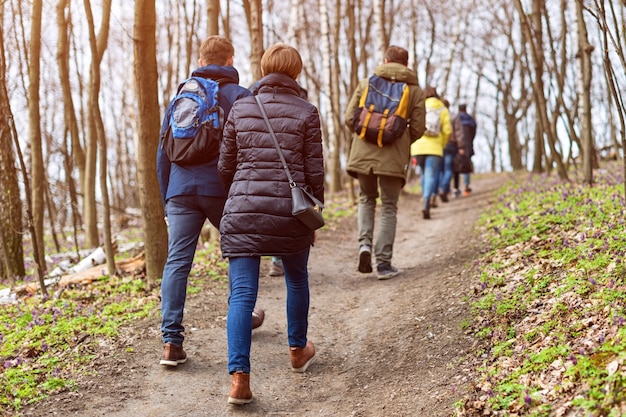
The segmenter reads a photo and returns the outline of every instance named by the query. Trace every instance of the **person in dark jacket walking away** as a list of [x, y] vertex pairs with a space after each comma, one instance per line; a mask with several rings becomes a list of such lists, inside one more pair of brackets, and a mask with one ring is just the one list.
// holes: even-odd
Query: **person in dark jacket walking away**
[[[183, 349], [184, 329], [182, 325], [188, 275], [191, 269], [199, 236], [206, 218], [218, 229], [226, 197], [224, 189], [220, 181], [217, 169], [218, 157], [209, 162], [196, 165], [179, 165], [170, 161], [161, 144], [163, 136], [168, 130], [173, 101], [171, 101], [166, 111], [161, 130], [161, 141], [157, 153], [157, 172], [161, 195], [163, 201], [166, 221], [169, 227], [168, 256], [164, 269], [161, 285], [162, 313], [161, 333], [164, 346], [160, 364], [168, 366], [176, 366], [187, 361], [187, 356]], [[239, 85], [239, 74], [233, 66], [234, 48], [231, 42], [223, 37], [211, 36], [204, 41], [200, 48], [199, 68], [194, 71], [192, 75], [220, 81], [218, 101], [226, 116], [229, 112], [236, 99], [250, 95], [249, 90]], [[257, 328], [262, 324], [264, 312], [260, 309], [254, 313], [254, 324]]]
[[[379, 279], [387, 279], [397, 275], [400, 271], [392, 265], [393, 247], [395, 238], [397, 219], [397, 204], [401, 189], [405, 184], [410, 163], [410, 145], [422, 136], [425, 130], [425, 108], [423, 92], [418, 85], [416, 73], [408, 67], [408, 52], [399, 46], [391, 46], [386, 50], [384, 63], [375, 68], [374, 74], [386, 79], [400, 81], [409, 85], [409, 99], [407, 115], [408, 126], [403, 135], [392, 143], [381, 147], [361, 139], [351, 123], [353, 116], [368, 85], [369, 78], [361, 80], [351, 98], [344, 114], [346, 124], [353, 133], [350, 152], [347, 165], [347, 173], [359, 181], [358, 230], [359, 253], [358, 258], [358, 272], [365, 273], [372, 273], [372, 246], [377, 264], [377, 274]], [[379, 196], [379, 190], [382, 205], [377, 240], [373, 247], [376, 205], [376, 201]]]
[[[253, 397], [250, 385], [251, 316], [258, 293], [261, 256], [280, 256], [283, 263], [287, 292], [286, 310], [287, 316], [287, 335], [292, 372], [305, 372], [315, 357], [314, 343], [307, 339], [309, 302], [308, 265], [309, 251], [314, 241], [315, 234], [291, 214], [291, 193], [289, 183], [266, 124], [254, 97], [244, 97], [234, 104], [225, 126], [218, 167], [221, 179], [229, 192], [220, 226], [222, 255], [229, 259], [232, 288], [227, 320], [228, 358], [228, 371], [232, 378], [228, 402], [237, 405], [250, 403]], [[300, 89], [296, 80], [302, 69], [302, 60], [297, 50], [284, 44], [275, 44], [266, 50], [261, 60], [263, 78], [259, 81], [258, 96], [262, 102], [294, 180], [300, 186], [310, 186], [313, 195], [322, 202], [324, 197], [324, 167], [319, 113], [316, 107], [298, 96]]]
[[[475, 119], [471, 115], [467, 113], [467, 106], [464, 104], [460, 104], [458, 108], [458, 113], [453, 121], [453, 129], [454, 139], [457, 143], [459, 155], [464, 156], [470, 159], [474, 154], [473, 142], [476, 134], [477, 126]], [[460, 195], [459, 184], [459, 174], [463, 174], [464, 186], [463, 195], [468, 197], [471, 193], [470, 182], [470, 177], [471, 171], [467, 172], [455, 172], [454, 176], [455, 196]]]

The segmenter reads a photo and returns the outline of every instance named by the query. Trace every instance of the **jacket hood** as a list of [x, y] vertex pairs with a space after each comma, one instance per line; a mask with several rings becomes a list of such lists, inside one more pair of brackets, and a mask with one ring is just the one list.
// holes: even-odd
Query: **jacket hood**
[[239, 84], [239, 75], [237, 70], [232, 66], [223, 66], [212, 64], [205, 66], [201, 67], [192, 72], [192, 76], [199, 76], [205, 78], [216, 80], [220, 80], [227, 81], [232, 83]]
[[397, 63], [388, 63], [377, 66], [374, 71], [374, 74], [379, 76], [385, 78], [393, 80], [393, 79], [404, 82], [408, 84], [416, 85], [418, 84], [417, 77], [416, 73], [410, 68], [404, 65]]

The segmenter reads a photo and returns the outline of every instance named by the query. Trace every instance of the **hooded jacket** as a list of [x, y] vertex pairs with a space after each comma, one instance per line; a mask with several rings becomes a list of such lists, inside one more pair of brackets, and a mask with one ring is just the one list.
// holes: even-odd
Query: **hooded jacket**
[[430, 97], [425, 100], [426, 110], [437, 110], [442, 109], [440, 115], [441, 128], [438, 136], [431, 136], [425, 135], [418, 141], [412, 144], [411, 149], [411, 155], [428, 155], [443, 156], [444, 149], [452, 132], [452, 128], [449, 111], [445, 107], [444, 103], [439, 99], [435, 97]]
[[[157, 152], [157, 173], [163, 205], [166, 207], [166, 203], [169, 198], [180, 195], [197, 195], [219, 197], [225, 197], [226, 193], [219, 179], [217, 168], [218, 158], [203, 164], [188, 166], [179, 165], [171, 162], [161, 144], [163, 136], [169, 127], [169, 122], [173, 103], [173, 99], [169, 104], [162, 122], [159, 145]], [[249, 90], [239, 85], [239, 75], [236, 69], [231, 66], [208, 65], [195, 70], [191, 75], [219, 81], [218, 101], [224, 112], [225, 121], [230, 111], [232, 104], [239, 98], [252, 95]]]
[[[246, 97], [237, 101], [233, 106], [225, 126], [218, 167], [221, 180], [229, 192], [220, 226], [222, 255], [226, 257], [274, 255], [278, 256], [300, 253], [312, 245], [314, 233], [291, 214], [291, 192], [287, 177], [268, 129], [254, 97]], [[271, 73], [259, 81], [258, 95], [261, 99], [294, 181], [300, 186], [309, 186], [314, 196], [324, 202], [324, 167], [319, 113], [314, 105], [299, 97], [300, 88], [294, 79], [284, 74]]]
[[348, 104], [344, 116], [345, 122], [349, 129], [353, 132], [350, 151], [346, 170], [348, 174], [356, 178], [359, 174], [371, 174], [398, 177], [405, 180], [410, 163], [410, 145], [422, 136], [425, 130], [425, 114], [424, 95], [417, 82], [417, 75], [413, 70], [404, 65], [397, 63], [386, 63], [375, 68], [374, 74], [387, 79], [393, 79], [407, 83], [409, 87], [409, 109], [407, 117], [408, 126], [403, 135], [390, 145], [379, 147], [360, 138], [357, 133], [354, 133], [351, 121], [358, 108], [360, 99], [368, 84], [369, 78], [360, 81]]

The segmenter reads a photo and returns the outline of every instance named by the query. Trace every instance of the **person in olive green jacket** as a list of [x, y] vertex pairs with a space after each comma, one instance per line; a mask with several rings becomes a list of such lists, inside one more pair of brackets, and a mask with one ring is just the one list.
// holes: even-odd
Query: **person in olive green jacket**
[[424, 94], [418, 85], [416, 72], [408, 67], [408, 51], [398, 46], [390, 46], [386, 51], [384, 64], [376, 66], [374, 74], [387, 79], [405, 82], [409, 87], [409, 103], [407, 115], [407, 127], [402, 136], [390, 144], [380, 147], [360, 138], [353, 130], [352, 120], [362, 95], [367, 88], [369, 77], [360, 81], [348, 104], [345, 113], [345, 122], [353, 133], [347, 168], [348, 174], [359, 180], [358, 235], [359, 250], [358, 261], [358, 270], [362, 273], [372, 273], [372, 251], [375, 220], [376, 201], [380, 194], [382, 206], [379, 230], [374, 249], [375, 260], [377, 264], [377, 274], [379, 279], [388, 279], [398, 274], [398, 270], [391, 265], [397, 222], [397, 204], [401, 189], [405, 185], [410, 162], [410, 145], [422, 136], [425, 130], [425, 111]]

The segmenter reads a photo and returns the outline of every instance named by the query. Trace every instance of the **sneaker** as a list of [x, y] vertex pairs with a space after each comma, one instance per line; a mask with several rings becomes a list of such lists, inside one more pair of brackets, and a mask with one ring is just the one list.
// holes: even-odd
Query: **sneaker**
[[362, 273], [370, 273], [373, 271], [371, 263], [371, 247], [367, 245], [362, 245], [359, 250], [359, 254], [358, 271]]
[[263, 309], [257, 308], [259, 309], [254, 309], [252, 313], [252, 329], [255, 329], [260, 327], [263, 323], [265, 314]]
[[472, 190], [470, 189], [472, 188], [466, 187], [463, 193], [463, 196], [468, 196], [470, 195]]
[[426, 209], [422, 210], [423, 215], [423, 219], [429, 219], [431, 218], [430, 215], [429, 209]]
[[448, 196], [448, 194], [446, 193], [440, 193], [440, 198], [443, 203], [447, 203], [449, 201]]
[[181, 345], [177, 345], [170, 343], [165, 343], [162, 357], [160, 361], [160, 365], [172, 366], [176, 366], [179, 364], [185, 363], [187, 359], [187, 356]]
[[456, 199], [457, 198], [461, 195], [461, 191], [459, 189], [455, 189], [454, 191], [454, 195]]
[[394, 267], [389, 263], [382, 263], [377, 266], [377, 271], [378, 279], [381, 280], [385, 280], [394, 277], [399, 274], [399, 273], [398, 269]]
[[276, 276], [283, 276], [284, 274], [283, 266], [275, 262], [272, 262], [269, 271], [268, 275], [273, 277]]
[[233, 376], [228, 400], [228, 404], [241, 405], [247, 404], [252, 402], [252, 393], [250, 387], [250, 373], [246, 374], [242, 372], [236, 372], [232, 374]]
[[306, 344], [304, 348], [298, 347], [290, 347], [290, 356], [292, 371], [299, 373], [304, 373], [308, 368], [311, 363], [313, 363], [315, 356], [315, 348], [312, 342], [307, 340]]

